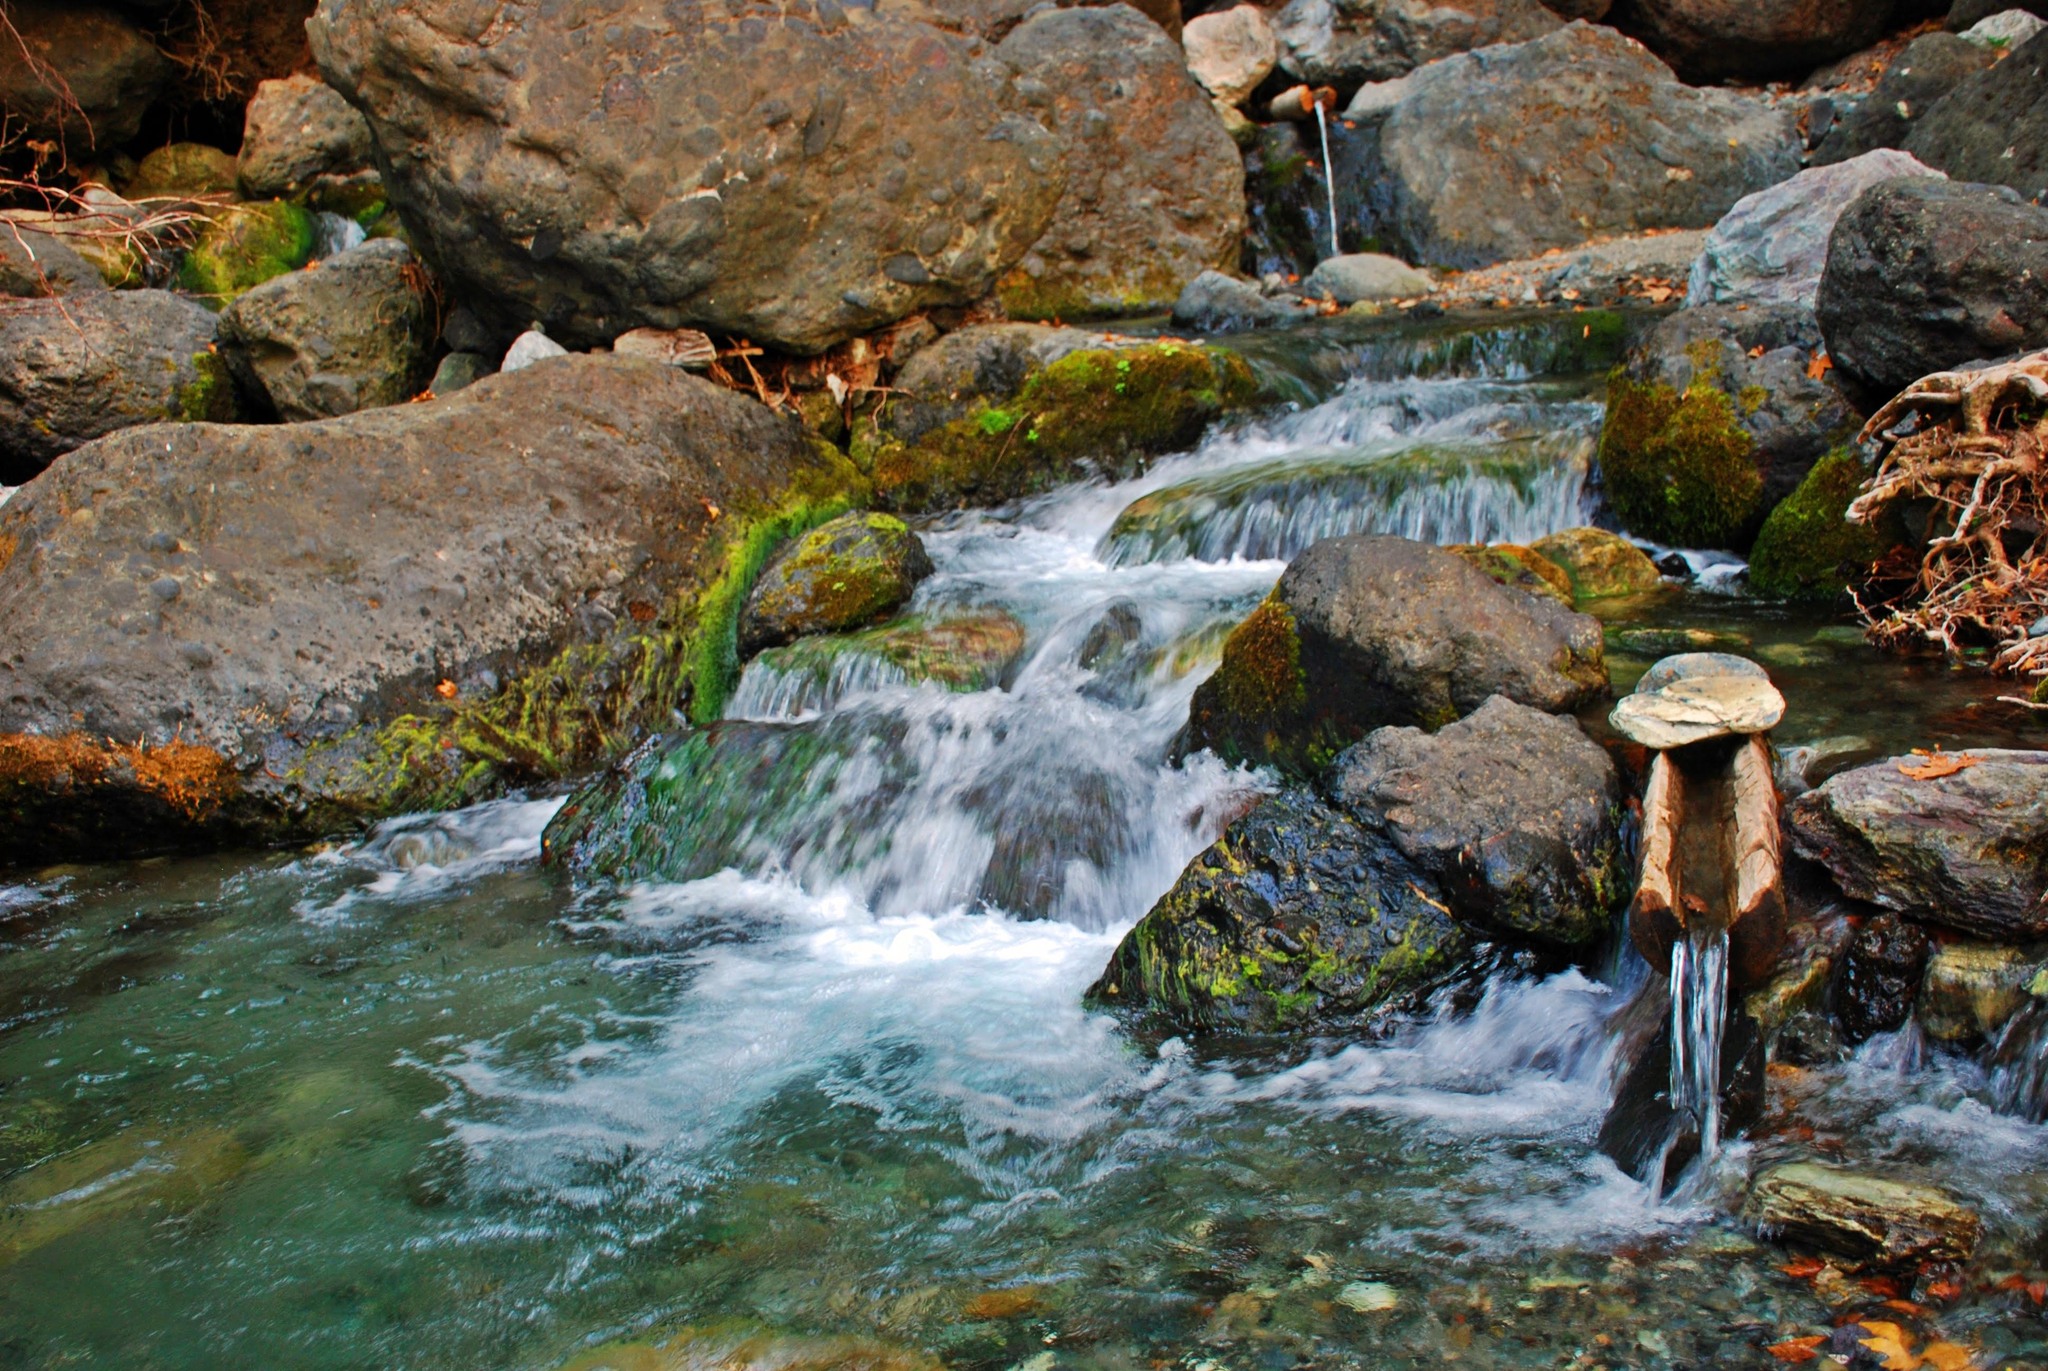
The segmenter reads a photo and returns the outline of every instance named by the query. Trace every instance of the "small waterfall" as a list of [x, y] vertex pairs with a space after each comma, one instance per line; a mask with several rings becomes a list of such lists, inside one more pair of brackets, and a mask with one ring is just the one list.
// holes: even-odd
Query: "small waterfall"
[[1988, 1058], [1993, 1100], [1999, 1111], [2038, 1123], [2048, 1120], [2048, 1000], [2035, 996], [2003, 1026], [1990, 1048]]
[[1721, 1089], [1723, 1035], [1726, 1018], [1729, 937], [1724, 930], [1694, 931], [1674, 945], [1671, 972], [1672, 1041], [1670, 1087], [1672, 1106], [1682, 1122], [1689, 1117], [1698, 1136], [1700, 1161], [1710, 1163], [1718, 1150], [1721, 1126]]
[[1328, 205], [1330, 223], [1331, 257], [1342, 255], [1338, 232], [1338, 217], [1335, 190], [1335, 170], [1330, 147], [1327, 110], [1319, 98], [1315, 103], [1315, 113], [1321, 142], [1323, 175]]
[[792, 721], [827, 712], [856, 697], [911, 684], [911, 674], [881, 654], [848, 651], [819, 662], [778, 662], [762, 659], [749, 664], [725, 712], [726, 718], [761, 721]]
[[350, 250], [363, 244], [367, 236], [363, 227], [354, 219], [321, 210], [313, 215], [315, 239], [314, 258], [325, 259]]

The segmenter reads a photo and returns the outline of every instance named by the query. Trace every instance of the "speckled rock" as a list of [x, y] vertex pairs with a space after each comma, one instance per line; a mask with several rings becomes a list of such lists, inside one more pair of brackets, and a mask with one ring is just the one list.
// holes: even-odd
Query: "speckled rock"
[[0, 222], [0, 295], [29, 298], [98, 293], [108, 289], [97, 267], [67, 244], [61, 236], [40, 232], [22, 222]]
[[1845, 161], [1877, 149], [1903, 147], [1922, 118], [1953, 90], [1998, 60], [1995, 52], [1951, 33], [1936, 33], [1916, 37], [1887, 69], [1872, 92], [1832, 126], [1812, 156], [1815, 166]]
[[251, 198], [266, 199], [298, 193], [323, 174], [365, 170], [371, 163], [373, 142], [368, 122], [336, 91], [313, 74], [301, 74], [261, 83], [247, 107], [239, 171], [242, 188]]
[[874, 625], [900, 608], [934, 568], [920, 540], [901, 520], [887, 514], [843, 515], [792, 541], [776, 554], [762, 572], [740, 617], [739, 642], [743, 657], [811, 634], [840, 632]]
[[1803, 1161], [1775, 1166], [1755, 1178], [1744, 1215], [1768, 1237], [1810, 1244], [1859, 1265], [1911, 1270], [1930, 1263], [1966, 1261], [1974, 1251], [1982, 1228], [1978, 1216], [1939, 1189]]
[[1254, 5], [1242, 4], [1232, 8], [1203, 14], [1187, 21], [1182, 37], [1188, 69], [1215, 100], [1228, 105], [1240, 105], [1274, 68], [1278, 57], [1278, 41], [1264, 11]]
[[2038, 34], [1993, 66], [1959, 83], [1921, 118], [1904, 144], [1907, 151], [1959, 181], [2004, 184], [2031, 201], [2048, 191], [2048, 85], [2048, 34]]
[[1640, 548], [1619, 535], [1601, 529], [1581, 527], [1546, 536], [1532, 544], [1532, 549], [1566, 572], [1575, 597], [1589, 599], [1635, 594], [1660, 589], [1664, 579], [1651, 559]]

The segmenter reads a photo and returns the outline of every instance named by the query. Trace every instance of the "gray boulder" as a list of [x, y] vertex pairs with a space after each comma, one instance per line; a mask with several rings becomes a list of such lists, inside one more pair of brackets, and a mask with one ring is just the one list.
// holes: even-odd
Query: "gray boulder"
[[148, 110], [170, 75], [170, 64], [142, 32], [112, 11], [80, 0], [14, 0], [6, 9], [12, 32], [0, 47], [0, 105], [28, 139], [58, 141], [72, 159], [95, 151], [110, 152], [137, 135]]
[[1687, 305], [1792, 305], [1811, 310], [1825, 265], [1830, 237], [1840, 216], [1863, 191], [1880, 182], [1906, 177], [1943, 175], [1905, 153], [1886, 149], [1830, 165], [1812, 167], [1780, 184], [1742, 199], [1716, 224], [1691, 272]]
[[288, 422], [334, 417], [409, 400], [426, 387], [436, 326], [426, 284], [409, 249], [401, 241], [376, 240], [321, 262], [317, 268], [279, 276], [239, 296], [219, 318], [221, 352], [238, 383], [257, 408]]
[[1894, 10], [1893, 0], [1633, 0], [1628, 10], [1630, 30], [1689, 80], [1705, 82], [1735, 77], [1753, 79], [1798, 78], [1827, 63], [1869, 46], [1886, 33]]
[[1429, 883], [1397, 850], [1305, 787], [1293, 787], [1263, 801], [1198, 858], [1123, 940], [1088, 997], [1097, 1006], [1130, 1010], [1183, 1029], [1270, 1031], [1356, 1022], [1382, 1007], [1423, 991], [1462, 971], [1473, 949], [1473, 938], [1429, 893]]
[[1822, 346], [1820, 327], [1803, 305], [1716, 305], [1680, 311], [1656, 325], [1611, 378], [1599, 459], [1608, 498], [1627, 529], [1651, 540], [1689, 547], [1747, 547], [1771, 508], [1792, 493], [1824, 453], [1855, 435], [1861, 419], [1827, 373], [1816, 379], [1809, 367]]
[[1815, 311], [1837, 371], [1874, 402], [1888, 398], [1924, 375], [1970, 362], [2048, 346], [2048, 210], [2025, 203], [2008, 187], [1918, 178], [1882, 183], [1863, 193], [1842, 216], [1830, 244]]
[[2028, 199], [2039, 199], [2048, 189], [2048, 33], [2028, 41], [1997, 64], [1962, 82], [1925, 114], [1906, 141], [1905, 150], [1957, 180], [2008, 185]]
[[1457, 4], [1425, 0], [1292, 0], [1273, 18], [1283, 70], [1302, 81], [1348, 87], [1394, 78], [1441, 58], [1483, 47], [1535, 39], [1560, 28], [1562, 20], [1536, 0], [1464, 0]]
[[1410, 261], [1466, 269], [1585, 242], [1591, 238], [1659, 228], [1708, 228], [1743, 197], [1797, 173], [1800, 143], [1792, 115], [1733, 92], [1686, 87], [1640, 45], [1609, 29], [1578, 23], [1538, 40], [1466, 53], [1417, 70], [1369, 110], [1354, 104], [1349, 115], [1373, 147], [1363, 174], [1370, 232]]
[[1873, 91], [1828, 130], [1811, 159], [1816, 166], [1846, 161], [1877, 149], [1903, 147], [1922, 118], [1945, 96], [1997, 60], [1996, 52], [1949, 33], [1934, 33], [1915, 38], [1886, 70]]
[[33, 298], [98, 293], [108, 289], [97, 268], [71, 248], [61, 236], [38, 232], [30, 223], [0, 218], [0, 295], [19, 298]]
[[1432, 880], [1438, 897], [1458, 919], [1481, 934], [1572, 947], [1606, 934], [1628, 878], [1617, 820], [1623, 800], [1613, 761], [1572, 721], [1494, 696], [1471, 714], [1432, 735], [1415, 728], [1382, 728], [1338, 757], [1326, 782], [1333, 801]]
[[1948, 776], [1916, 781], [1902, 771], [1922, 759], [1898, 758], [1841, 773], [1793, 803], [1790, 822], [1797, 850], [1827, 867], [1845, 893], [1922, 922], [2001, 942], [2024, 941], [2048, 933], [2048, 752], [1987, 750], [1970, 753], [1973, 763]]
[[917, 587], [935, 569], [920, 540], [901, 520], [888, 514], [852, 513], [837, 518], [784, 545], [764, 568], [747, 600], [738, 625], [739, 652], [743, 658], [807, 635], [850, 631], [882, 621], [906, 604]]
[[102, 292], [21, 302], [0, 313], [0, 480], [13, 485], [29, 479], [58, 457], [101, 436], [138, 425], [189, 418], [225, 419], [232, 416], [231, 387], [211, 351], [216, 319], [196, 302], [162, 291]]
[[302, 191], [322, 174], [358, 172], [370, 166], [374, 143], [368, 123], [344, 98], [315, 75], [303, 74], [261, 83], [248, 105], [238, 172], [244, 194], [253, 199], [283, 198]]
[[858, 484], [850, 465], [756, 402], [655, 362], [579, 356], [478, 384], [449, 399], [284, 426], [163, 425], [116, 435], [73, 453], [0, 507], [0, 633], [0, 786], [9, 807], [8, 860], [84, 851], [306, 835], [371, 815], [470, 801], [514, 780], [536, 780], [601, 761], [610, 747], [676, 706], [674, 691], [647, 695], [641, 682], [670, 672], [695, 624], [691, 606], [723, 568], [732, 539], [799, 488], [815, 496]]
[[1173, 307], [1172, 318], [1175, 325], [1205, 333], [1225, 333], [1260, 327], [1279, 326], [1316, 317], [1316, 310], [1291, 296], [1268, 296], [1257, 285], [1212, 270], [1203, 272], [1183, 288]]
[[[816, 22], [767, 23], [743, 0], [679, 7], [657, 0], [583, 1], [511, 11], [486, 25], [463, 0], [325, 0], [308, 28], [323, 75], [369, 118], [385, 184], [413, 239], [453, 291], [508, 336], [538, 318], [565, 344], [598, 345], [634, 327], [701, 326], [800, 352], [815, 352], [928, 307], [976, 301], [1046, 233], [1067, 181], [1066, 142], [1042, 122], [1056, 93], [1042, 81], [1020, 93], [1017, 73], [965, 39], [904, 12], [832, 7]], [[630, 33], [637, 57], [630, 73], [618, 68], [619, 43]]]
[[1188, 71], [1183, 53], [1159, 28], [1125, 5], [1045, 11], [1026, 20], [995, 49], [995, 57], [1012, 72], [1019, 98], [1065, 144], [1065, 184], [1051, 223], [998, 285], [999, 297], [1012, 317], [1041, 319], [1136, 312], [1171, 304], [1185, 284], [1203, 271], [1236, 263], [1245, 225], [1244, 173], [1240, 153], [1207, 94]]
[[1273, 593], [1227, 640], [1220, 668], [1194, 695], [1186, 741], [1189, 748], [1211, 747], [1228, 758], [1267, 762], [1305, 774], [1375, 728], [1390, 725], [1440, 729], [1497, 696], [1553, 713], [1570, 710], [1608, 691], [1599, 622], [1540, 597], [1499, 585], [1465, 560], [1442, 549], [1390, 536], [1352, 535], [1318, 541], [1291, 564]]
[[1366, 301], [1394, 300], [1429, 294], [1435, 287], [1434, 279], [1397, 258], [1375, 253], [1356, 253], [1329, 258], [1319, 263], [1301, 285], [1303, 295], [1312, 298], [1326, 295], [1343, 306]]

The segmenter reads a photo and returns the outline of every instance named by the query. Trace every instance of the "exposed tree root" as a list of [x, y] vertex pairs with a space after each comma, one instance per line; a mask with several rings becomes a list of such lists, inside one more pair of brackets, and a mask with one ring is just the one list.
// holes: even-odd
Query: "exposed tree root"
[[1951, 656], [1984, 654], [1995, 673], [2048, 678], [2048, 635], [2030, 636], [2048, 612], [2048, 350], [1980, 370], [1937, 373], [1922, 379], [1881, 409], [1864, 428], [1859, 441], [1877, 446], [1879, 466], [1847, 513], [1852, 521], [1870, 523], [1895, 506], [1926, 515], [1926, 544], [1917, 568], [1907, 568], [1900, 594], [1858, 598], [1872, 640], [1894, 648], [1931, 641]]

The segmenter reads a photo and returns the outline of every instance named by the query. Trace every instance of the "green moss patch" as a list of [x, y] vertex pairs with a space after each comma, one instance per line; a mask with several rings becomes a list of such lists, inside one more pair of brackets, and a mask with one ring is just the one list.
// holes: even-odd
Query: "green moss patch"
[[315, 248], [314, 222], [308, 210], [283, 201], [270, 201], [230, 207], [218, 212], [186, 254], [179, 273], [179, 287], [219, 308], [256, 285], [307, 265]]
[[1850, 503], [1856, 498], [1868, 473], [1853, 451], [1845, 448], [1831, 452], [1818, 461], [1797, 490], [1771, 512], [1757, 538], [1750, 561], [1749, 585], [1763, 595], [1787, 599], [1830, 599], [1840, 595], [1863, 576], [1887, 549], [1905, 540], [1896, 516], [1875, 526], [1849, 523], [1844, 516]]
[[1618, 370], [1610, 377], [1607, 418], [1600, 440], [1600, 463], [1609, 500], [1629, 530], [1656, 541], [1687, 547], [1745, 548], [1762, 514], [1763, 481], [1754, 459], [1754, 440], [1740, 425], [1733, 400], [1707, 380], [1697, 380], [1682, 393], [1660, 383], [1637, 382]]
[[238, 407], [235, 389], [227, 367], [217, 353], [210, 349], [194, 354], [192, 360], [197, 374], [193, 381], [179, 390], [176, 397], [176, 418], [186, 422], [230, 423], [238, 418]]

